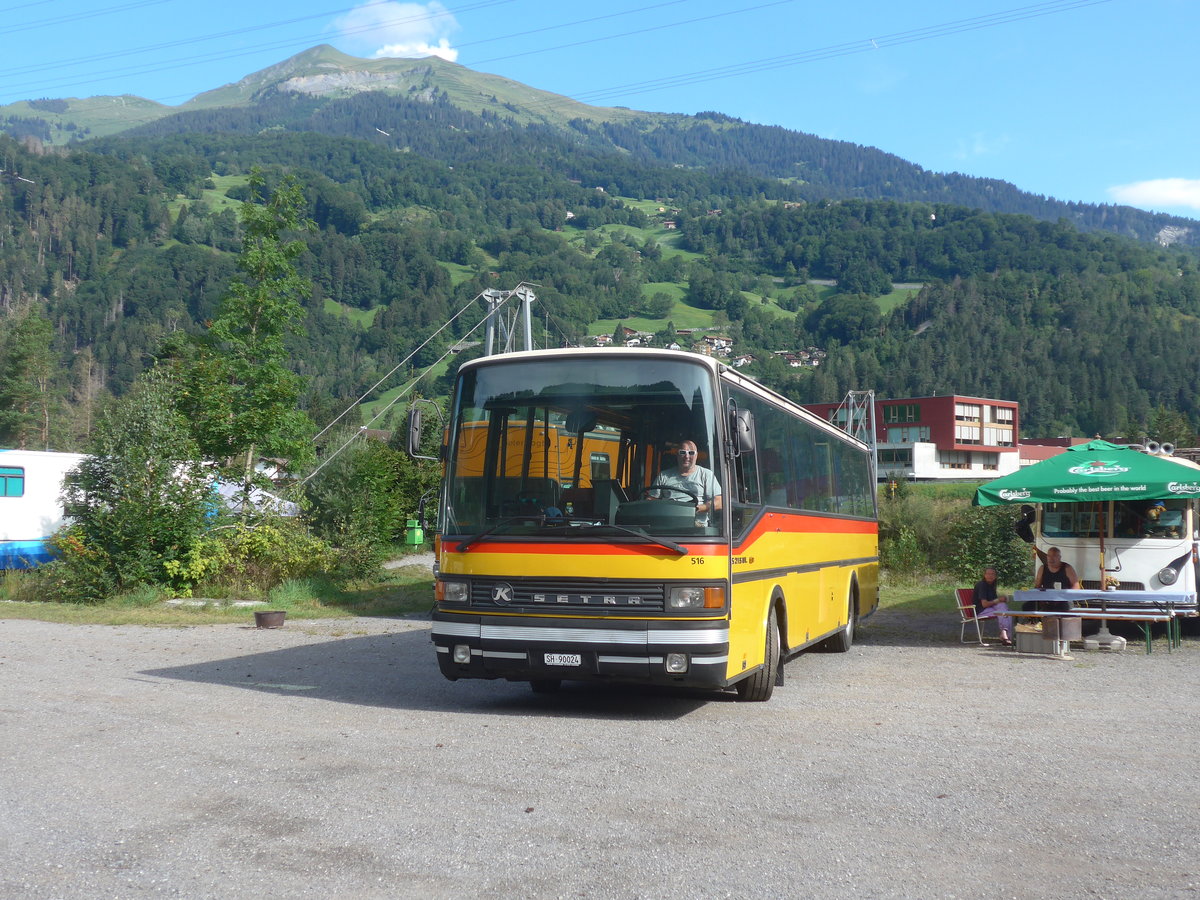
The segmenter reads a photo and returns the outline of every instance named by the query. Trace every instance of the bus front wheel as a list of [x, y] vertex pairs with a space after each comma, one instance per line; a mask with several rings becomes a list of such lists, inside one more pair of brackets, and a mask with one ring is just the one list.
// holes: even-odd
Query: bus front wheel
[[769, 700], [772, 695], [781, 656], [780, 638], [775, 608], [772, 606], [767, 623], [766, 634], [765, 657], [763, 666], [747, 678], [737, 683], [736, 688], [741, 701], [760, 702]]

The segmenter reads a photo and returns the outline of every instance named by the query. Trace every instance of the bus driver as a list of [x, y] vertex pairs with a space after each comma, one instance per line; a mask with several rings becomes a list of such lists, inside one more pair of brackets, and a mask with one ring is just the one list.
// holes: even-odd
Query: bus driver
[[[709, 524], [711, 511], [719, 511], [722, 507], [721, 487], [711, 471], [697, 464], [697, 446], [694, 441], [684, 440], [677, 451], [678, 467], [660, 472], [650, 487], [655, 488], [681, 487], [697, 498], [696, 515], [696, 524], [702, 526]], [[656, 493], [659, 498], [670, 497], [670, 490], [661, 490]]]

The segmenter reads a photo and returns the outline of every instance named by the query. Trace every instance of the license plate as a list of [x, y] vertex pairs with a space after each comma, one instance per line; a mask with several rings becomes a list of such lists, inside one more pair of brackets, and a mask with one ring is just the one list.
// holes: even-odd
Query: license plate
[[544, 663], [548, 666], [566, 666], [571, 667], [580, 666], [582, 662], [581, 654], [547, 653], [544, 656]]

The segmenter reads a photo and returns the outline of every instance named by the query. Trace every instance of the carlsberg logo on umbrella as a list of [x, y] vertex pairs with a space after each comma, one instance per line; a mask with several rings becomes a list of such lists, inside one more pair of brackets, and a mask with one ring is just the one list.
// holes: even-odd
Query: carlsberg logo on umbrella
[[1027, 499], [1031, 496], [1031, 492], [1027, 489], [1023, 490], [1001, 490], [998, 496], [1007, 501], [1012, 501], [1016, 500]]
[[1129, 472], [1130, 468], [1120, 465], [1117, 461], [1105, 460], [1097, 460], [1067, 469], [1070, 473], [1090, 477], [1108, 477]]
[[1190, 483], [1170, 482], [1167, 486], [1168, 490], [1173, 494], [1200, 494], [1200, 483], [1194, 482]]

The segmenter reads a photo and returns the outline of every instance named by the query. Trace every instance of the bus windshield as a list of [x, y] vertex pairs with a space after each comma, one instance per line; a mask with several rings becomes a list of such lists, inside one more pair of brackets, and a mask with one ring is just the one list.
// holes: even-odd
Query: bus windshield
[[1041, 521], [1041, 534], [1048, 540], [1064, 538], [1098, 538], [1102, 533], [1105, 538], [1133, 538], [1141, 540], [1178, 540], [1186, 535], [1187, 500], [1170, 499], [1151, 501], [1119, 501], [1112, 504], [1086, 503], [1049, 503], [1044, 505]]
[[719, 536], [723, 531], [720, 495], [723, 478], [716, 422], [712, 373], [705, 366], [680, 360], [640, 358], [635, 366], [626, 358], [598, 359], [594, 357], [524, 360], [502, 358], [464, 369], [458, 383], [450, 427], [442, 531], [446, 536], [493, 536], [580, 537], [596, 535]]

